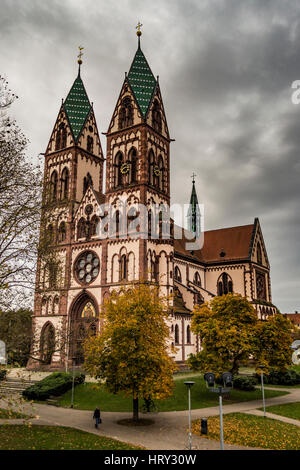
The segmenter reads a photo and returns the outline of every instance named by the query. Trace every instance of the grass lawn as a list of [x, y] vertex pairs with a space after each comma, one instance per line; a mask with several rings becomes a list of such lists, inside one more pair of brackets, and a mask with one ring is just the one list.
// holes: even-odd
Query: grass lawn
[[[115, 395], [107, 392], [103, 386], [99, 386], [89, 383], [76, 386], [74, 394], [74, 407], [78, 409], [90, 410], [94, 410], [97, 405], [102, 411], [125, 412], [132, 412], [132, 399], [126, 397], [122, 394]], [[173, 394], [170, 398], [155, 402], [159, 411], [175, 411], [186, 410], [188, 406], [188, 398], [186, 386], [183, 384], [187, 377], [183, 378], [177, 377], [174, 382], [175, 386]], [[211, 392], [207, 389], [203, 378], [198, 375], [189, 378], [194, 378], [195, 384], [191, 390], [191, 403], [192, 409], [204, 408], [218, 405], [218, 394]], [[261, 391], [257, 390], [249, 392], [234, 390], [230, 392], [229, 398], [224, 397], [224, 405], [250, 400], [261, 399]], [[57, 402], [62, 406], [69, 407], [71, 402], [71, 391], [67, 391]], [[266, 390], [265, 394], [266, 398], [278, 396], [286, 394], [288, 392]], [[140, 406], [142, 406], [142, 400], [140, 400]]]
[[27, 425], [2, 425], [0, 428], [0, 450], [133, 450], [141, 448], [109, 438], [66, 427], [34, 425], [30, 427]]
[[[223, 415], [224, 427], [224, 443], [233, 444], [259, 448], [278, 450], [300, 450], [300, 428], [294, 425], [263, 417], [237, 413]], [[208, 433], [206, 437], [209, 439], [219, 440], [220, 436], [220, 430], [219, 417], [208, 417]], [[201, 420], [197, 420], [192, 423], [192, 432], [202, 437], [200, 433], [201, 425]]]
[[29, 417], [23, 414], [5, 409], [0, 409], [0, 419], [24, 419]]
[[272, 413], [284, 416], [290, 418], [300, 420], [300, 402], [296, 402], [294, 403], [286, 403], [288, 404], [270, 406], [266, 408], [266, 411]]

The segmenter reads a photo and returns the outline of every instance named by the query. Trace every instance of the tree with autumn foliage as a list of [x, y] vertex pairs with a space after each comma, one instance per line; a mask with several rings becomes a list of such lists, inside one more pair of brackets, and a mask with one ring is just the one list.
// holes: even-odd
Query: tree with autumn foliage
[[287, 320], [279, 313], [265, 321], [258, 320], [257, 313], [250, 302], [239, 294], [228, 294], [219, 297], [215, 297], [208, 303], [196, 306], [193, 312], [192, 325], [192, 331], [200, 337], [201, 345], [201, 351], [194, 355], [190, 355], [188, 362], [193, 369], [200, 370], [204, 372], [211, 371], [219, 375], [226, 371], [230, 371], [234, 374], [238, 373], [239, 367], [248, 364], [250, 357], [254, 360], [256, 367], [262, 363], [265, 365], [266, 370], [271, 366], [276, 368], [283, 369], [289, 366], [291, 362], [291, 351], [290, 347], [292, 340]]
[[285, 370], [287, 366], [291, 364], [292, 353], [291, 344], [293, 340], [292, 333], [294, 328], [290, 320], [280, 313], [277, 313], [273, 316], [268, 318], [268, 320], [264, 322], [258, 322], [256, 330], [256, 346], [254, 356], [254, 360], [257, 365], [264, 365], [263, 371], [267, 373], [270, 368], [281, 370]]
[[166, 299], [160, 297], [158, 287], [144, 284], [133, 284], [129, 287], [124, 287], [119, 292], [113, 291], [110, 296], [105, 302], [102, 314], [104, 322], [100, 335], [88, 338], [85, 343], [85, 360], [84, 367], [87, 372], [93, 376], [104, 380], [107, 390], [113, 393], [124, 392], [133, 399], [133, 421], [138, 422], [139, 399], [149, 400], [156, 399], [164, 399], [172, 394], [173, 386], [173, 373], [176, 368], [174, 361], [170, 356], [170, 332], [166, 322], [168, 317]]

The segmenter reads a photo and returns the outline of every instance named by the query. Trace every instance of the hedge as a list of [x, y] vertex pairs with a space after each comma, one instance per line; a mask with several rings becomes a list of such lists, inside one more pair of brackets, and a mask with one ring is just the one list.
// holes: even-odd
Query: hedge
[[235, 376], [233, 379], [233, 387], [236, 389], [247, 391], [254, 391], [255, 389], [255, 385], [257, 384], [257, 380], [255, 377], [241, 376]]
[[[273, 369], [271, 369], [267, 376], [264, 373], [264, 383], [268, 384], [279, 385], [295, 385], [300, 384], [300, 373], [292, 369], [289, 369], [285, 371], [281, 371]], [[260, 379], [260, 374], [256, 376]]]
[[5, 370], [7, 369], [0, 369], [0, 381], [3, 380], [5, 380], [7, 371]]
[[[55, 372], [33, 385], [25, 389], [22, 393], [25, 398], [31, 400], [45, 400], [51, 396], [58, 396], [63, 394], [67, 391], [72, 388], [72, 374], [68, 373], [60, 372]], [[85, 374], [75, 374], [74, 384], [75, 386], [84, 382], [85, 378]]]

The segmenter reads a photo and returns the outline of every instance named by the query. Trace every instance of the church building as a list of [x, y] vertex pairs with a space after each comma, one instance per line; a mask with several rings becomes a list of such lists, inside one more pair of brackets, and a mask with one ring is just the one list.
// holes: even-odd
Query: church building
[[[173, 300], [169, 323], [173, 343], [177, 351], [174, 359], [180, 364], [200, 348], [199, 340], [191, 331], [191, 319], [194, 306], [210, 300], [215, 296], [231, 292], [243, 294], [253, 304], [259, 319], [263, 320], [277, 312], [271, 297], [270, 266], [258, 218], [248, 225], [214, 230], [204, 232], [204, 243], [200, 249], [189, 249], [184, 235], [176, 238], [175, 233], [184, 232], [171, 221], [170, 236], [162, 236], [161, 229], [162, 221], [160, 215], [158, 237], [140, 236], [144, 231], [133, 223], [141, 205], [146, 208], [147, 233], [151, 232], [153, 206], [170, 206], [170, 135], [158, 78], [154, 76], [140, 45], [141, 32], [138, 28], [138, 47], [124, 80], [106, 134], [106, 156], [104, 157], [93, 107], [81, 77], [81, 51], [78, 59], [79, 67], [78, 74], [66, 98], [62, 103], [45, 153], [44, 188], [48, 204], [43, 208], [44, 220], [43, 230], [48, 234], [49, 246], [59, 261], [60, 274], [56, 271], [57, 266], [51, 259], [45, 260], [42, 255], [38, 260], [33, 321], [35, 350], [33, 354], [51, 369], [60, 368], [75, 361], [78, 366], [83, 362], [82, 344], [87, 334], [101, 332], [101, 321], [99, 317], [101, 306], [112, 290], [128, 283], [145, 281], [159, 284], [164, 294], [172, 294]], [[201, 216], [193, 178], [188, 219], [188, 230], [198, 236], [201, 230]], [[98, 229], [109, 212], [116, 230], [107, 237], [101, 236]], [[27, 368], [39, 368], [41, 363], [31, 358]], [[122, 209], [126, 201], [126, 217], [125, 226]]]

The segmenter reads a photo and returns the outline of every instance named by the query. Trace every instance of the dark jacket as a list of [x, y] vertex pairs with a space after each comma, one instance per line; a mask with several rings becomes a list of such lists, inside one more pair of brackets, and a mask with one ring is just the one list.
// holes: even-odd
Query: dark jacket
[[99, 418], [100, 418], [100, 410], [99, 409], [95, 409], [93, 417], [94, 419]]

